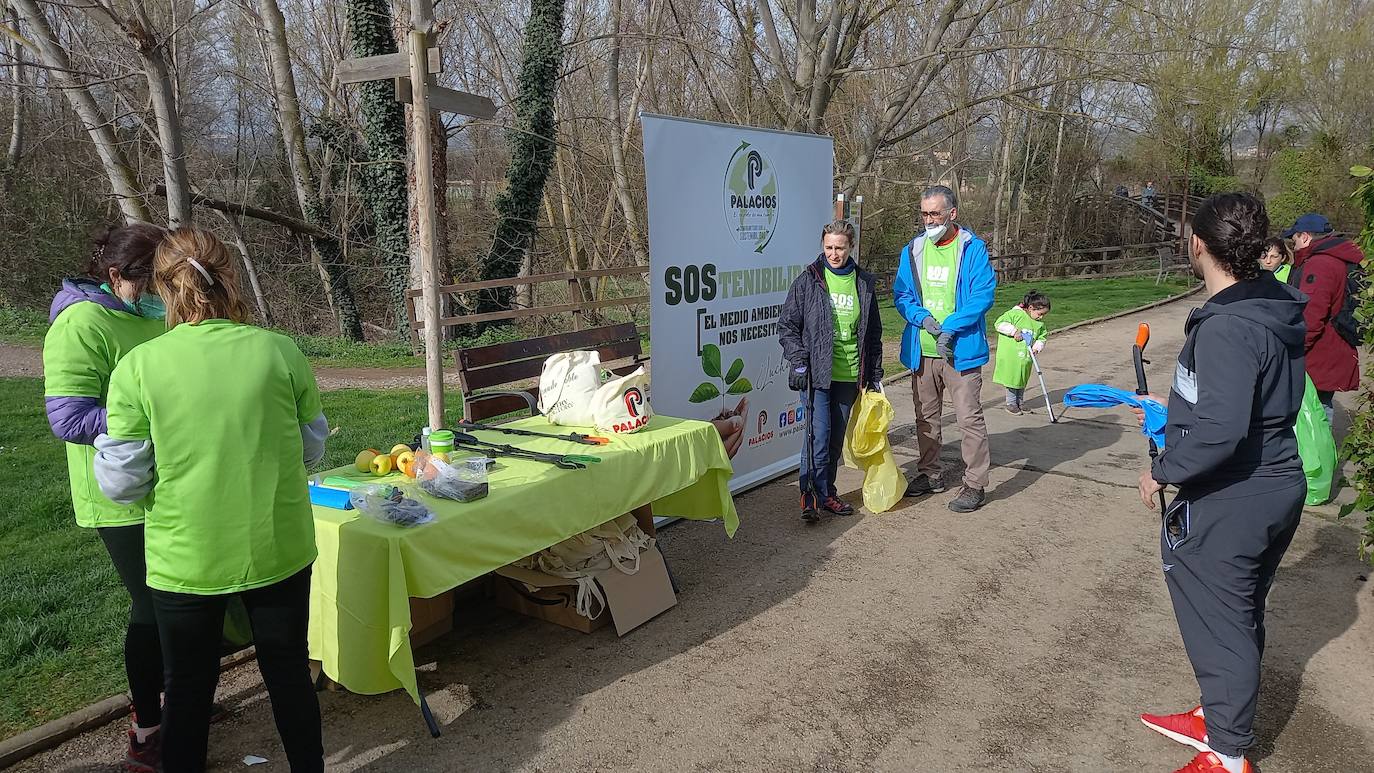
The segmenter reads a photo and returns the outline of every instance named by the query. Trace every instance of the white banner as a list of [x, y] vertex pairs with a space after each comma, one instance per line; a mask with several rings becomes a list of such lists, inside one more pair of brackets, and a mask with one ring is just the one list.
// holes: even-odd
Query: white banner
[[832, 218], [833, 142], [827, 137], [644, 114], [642, 118], [647, 189], [650, 260], [652, 396], [655, 413], [715, 422], [734, 464], [733, 492], [796, 468], [802, 443], [804, 406], [797, 392], [789, 390], [777, 329], [779, 311], [794, 278], [820, 253], [821, 230]]

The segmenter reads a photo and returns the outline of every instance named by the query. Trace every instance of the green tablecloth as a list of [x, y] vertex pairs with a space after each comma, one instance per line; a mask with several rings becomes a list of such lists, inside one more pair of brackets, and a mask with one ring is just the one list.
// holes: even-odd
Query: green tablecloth
[[[309, 639], [311, 657], [322, 662], [325, 674], [351, 691], [372, 695], [404, 687], [417, 702], [419, 698], [409, 637], [411, 624], [408, 598], [430, 598], [650, 502], [656, 514], [696, 519], [722, 519], [727, 533], [733, 536], [739, 521], [728, 487], [733, 468], [711, 423], [656, 416], [645, 431], [613, 438], [607, 446], [585, 446], [563, 441], [477, 432], [481, 438], [538, 451], [595, 455], [604, 460], [583, 470], [566, 470], [542, 463], [504, 458], [491, 474], [489, 496], [467, 504], [421, 496], [437, 516], [434, 522], [410, 529], [381, 523], [356, 511], [314, 507], [318, 557], [313, 570]], [[508, 426], [559, 432], [538, 416]], [[348, 467], [323, 473], [356, 478], [367, 477]]]

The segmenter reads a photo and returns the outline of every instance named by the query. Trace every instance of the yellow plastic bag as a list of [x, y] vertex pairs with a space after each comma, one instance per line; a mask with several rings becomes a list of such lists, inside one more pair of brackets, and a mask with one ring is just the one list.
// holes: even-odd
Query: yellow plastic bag
[[858, 403], [852, 412], [846, 431], [843, 453], [843, 460], [846, 466], [864, 471], [865, 475], [863, 490], [864, 505], [871, 513], [881, 513], [890, 509], [903, 497], [906, 483], [896, 463], [888, 441], [888, 429], [896, 412], [882, 392], [868, 390], [861, 393]]

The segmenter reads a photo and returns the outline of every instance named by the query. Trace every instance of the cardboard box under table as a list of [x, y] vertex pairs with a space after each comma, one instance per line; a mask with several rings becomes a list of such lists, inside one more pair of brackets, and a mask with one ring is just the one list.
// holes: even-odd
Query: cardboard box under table
[[617, 634], [622, 636], [675, 605], [676, 598], [664, 559], [655, 544], [649, 544], [640, 554], [639, 564], [632, 575], [613, 567], [594, 573], [591, 578], [599, 598], [589, 602], [591, 618], [578, 612], [579, 581], [517, 566], [507, 566], [496, 570], [491, 580], [492, 595], [498, 605], [510, 610], [585, 633], [590, 633], [614, 622]]
[[[356, 511], [314, 507], [318, 557], [313, 571], [309, 641], [311, 658], [320, 661], [325, 674], [353, 693], [375, 694], [403, 688], [420, 704], [410, 635], [412, 624], [409, 598], [431, 598], [650, 502], [656, 514], [702, 520], [721, 519], [728, 535], [733, 535], [739, 520], [727, 485], [733, 471], [717, 432], [711, 423], [657, 415], [644, 431], [616, 437], [606, 446], [581, 446], [551, 438], [518, 438], [521, 447], [540, 452], [593, 454], [603, 460], [576, 471], [533, 461], [502, 459], [490, 476], [490, 494], [470, 504], [422, 497], [435, 513], [435, 522], [409, 529], [382, 523]], [[507, 425], [551, 432], [543, 417], [531, 417]], [[481, 431], [472, 433], [495, 443], [511, 443], [511, 436]], [[349, 466], [323, 474], [365, 478]], [[398, 438], [408, 431], [398, 427]]]

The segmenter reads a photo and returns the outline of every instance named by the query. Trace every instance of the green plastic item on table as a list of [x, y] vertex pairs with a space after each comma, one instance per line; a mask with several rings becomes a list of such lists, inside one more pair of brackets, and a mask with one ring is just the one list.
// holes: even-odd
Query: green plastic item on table
[[1307, 482], [1306, 505], [1322, 505], [1330, 499], [1333, 480], [1337, 464], [1337, 452], [1333, 434], [1323, 406], [1310, 377], [1306, 377], [1306, 384], [1302, 404], [1295, 427], [1299, 452]]
[[[326, 675], [355, 693], [376, 694], [402, 688], [419, 702], [410, 638], [409, 598], [431, 598], [650, 502], [656, 515], [702, 520], [721, 519], [727, 534], [732, 536], [740, 523], [728, 486], [734, 470], [713, 424], [658, 415], [641, 432], [617, 436], [614, 443], [597, 450], [602, 462], [585, 469], [567, 470], [536, 461], [507, 458], [489, 476], [490, 492], [486, 498], [464, 504], [415, 494], [436, 516], [433, 522], [408, 530], [385, 524], [354, 512], [314, 507], [316, 541], [319, 553], [312, 575], [309, 640], [310, 657], [322, 662]], [[534, 451], [560, 454], [568, 448], [565, 440], [530, 438], [519, 445]], [[511, 423], [511, 427], [547, 427], [546, 419], [535, 417]], [[323, 474], [352, 479], [345, 466]]]

